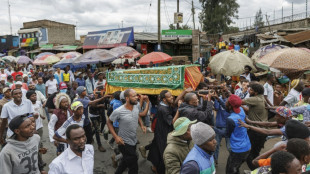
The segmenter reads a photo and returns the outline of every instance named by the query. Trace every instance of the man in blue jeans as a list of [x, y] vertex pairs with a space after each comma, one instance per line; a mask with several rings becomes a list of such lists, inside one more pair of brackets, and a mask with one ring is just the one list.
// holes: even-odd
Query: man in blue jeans
[[[231, 113], [227, 112], [225, 104], [227, 100], [227, 92], [226, 90], [222, 90], [222, 97], [218, 97], [217, 94], [213, 96], [214, 100], [214, 108], [217, 112], [216, 119], [216, 123], [215, 127], [216, 127], [215, 131], [216, 131], [216, 136], [215, 138], [217, 142], [216, 150], [214, 154], [215, 162], [216, 166], [218, 163], [218, 159], [220, 146], [222, 138], [225, 138], [227, 150], [230, 151], [230, 142], [229, 137], [225, 137], [225, 136], [226, 135], [221, 132], [226, 132], [226, 121], [230, 114]], [[216, 130], [220, 130], [220, 132], [219, 132]]]

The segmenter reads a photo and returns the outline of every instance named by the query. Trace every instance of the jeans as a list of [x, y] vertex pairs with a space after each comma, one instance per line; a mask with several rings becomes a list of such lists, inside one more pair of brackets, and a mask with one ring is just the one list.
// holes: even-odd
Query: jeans
[[230, 154], [227, 160], [226, 169], [226, 174], [240, 174], [239, 169], [243, 162], [246, 161], [247, 158], [250, 152], [250, 151], [239, 153], [237, 153], [230, 151]]
[[136, 145], [134, 146], [127, 144], [123, 145], [119, 145], [118, 147], [123, 156], [123, 157], [115, 173], [116, 174], [122, 174], [128, 167], [129, 169], [128, 174], [137, 174], [138, 172], [138, 157], [136, 151]]
[[249, 154], [247, 158], [247, 164], [250, 169], [251, 170], [255, 170], [256, 168], [252, 163], [253, 159], [255, 159], [259, 154], [261, 150], [264, 146], [265, 141], [267, 136], [263, 134], [261, 134], [251, 130], [248, 130], [248, 134], [251, 144], [251, 149]]
[[93, 124], [93, 126], [92, 137], [95, 133], [97, 144], [99, 146], [103, 145], [101, 143], [99, 132], [100, 134], [99, 130], [100, 132], [99, 128], [100, 130], [100, 118], [99, 116], [97, 117], [90, 117], [91, 120]]
[[144, 124], [146, 127], [150, 127], [151, 122], [150, 119], [150, 115], [148, 114], [144, 117], [142, 117], [142, 119], [144, 123]]
[[48, 108], [46, 107], [44, 108], [45, 110], [48, 121], [49, 123], [50, 119], [49, 112], [48, 113]]
[[[230, 150], [230, 140], [231, 139], [227, 138], [226, 139], [224, 135], [220, 133], [216, 133], [216, 137], [215, 138], [217, 142], [216, 150], [214, 154], [214, 157], [217, 162], [218, 160], [218, 159], [220, 147], [221, 142], [222, 138], [225, 138], [226, 144], [226, 147], [229, 152], [230, 152], [231, 148]], [[217, 127], [217, 129], [222, 130], [220, 131], [226, 132], [226, 128], [222, 127]]]

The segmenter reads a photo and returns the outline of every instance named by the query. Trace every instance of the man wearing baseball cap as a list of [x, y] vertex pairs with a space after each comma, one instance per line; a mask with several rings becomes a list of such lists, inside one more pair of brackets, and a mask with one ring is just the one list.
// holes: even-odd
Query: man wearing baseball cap
[[196, 120], [192, 121], [185, 117], [182, 117], [177, 119], [173, 125], [174, 127], [174, 131], [168, 134], [167, 143], [167, 145], [163, 155], [165, 165], [166, 173], [173, 174], [178, 174], [180, 173], [181, 165], [185, 159], [187, 155], [193, 146], [192, 139], [190, 133], [190, 129], [191, 125], [197, 122]]
[[79, 86], [76, 91], [77, 91], [78, 97], [76, 100], [77, 101], [79, 101], [83, 104], [84, 108], [85, 121], [84, 126], [85, 131], [87, 139], [87, 144], [91, 144], [93, 139], [92, 138], [92, 130], [91, 125], [89, 119], [88, 113], [88, 109], [89, 105], [94, 105], [101, 101], [102, 101], [106, 98], [111, 96], [107, 95], [106, 95], [98, 99], [96, 99], [92, 101], [87, 97], [86, 89], [87, 88], [83, 86]]
[[215, 169], [215, 164], [213, 154], [215, 152], [217, 143], [215, 139], [215, 133], [213, 129], [208, 125], [204, 123], [200, 122], [197, 123], [192, 125], [190, 129], [191, 136], [193, 141], [195, 145], [194, 146], [188, 154], [186, 158], [183, 163], [180, 174], [187, 174], [206, 173], [211, 174], [216, 172]]
[[[246, 119], [246, 122], [250, 124], [252, 124], [250, 125], [249, 125], [243, 122], [245, 121], [240, 120], [239, 122], [241, 126], [259, 133], [267, 135], [284, 135], [285, 139], [287, 139], [287, 136], [285, 132], [286, 127], [285, 126], [286, 122], [292, 118], [292, 113], [290, 109], [283, 106], [280, 106], [274, 111], [276, 115], [275, 116], [276, 121], [274, 122], [266, 122], [252, 121], [248, 119]], [[277, 126], [282, 128], [279, 129], [269, 129], [261, 128], [253, 126], [252, 125], [254, 125], [265, 127], [273, 127]]]
[[66, 130], [69, 126], [73, 124], [77, 124], [83, 127], [85, 118], [85, 115], [83, 114], [84, 110], [83, 104], [79, 101], [76, 101], [71, 104], [71, 109], [73, 113], [73, 116], [72, 116], [65, 121], [62, 126], [55, 131], [55, 135], [53, 136], [54, 140], [58, 141], [59, 142], [67, 143], [66, 137], [65, 134]]
[[38, 147], [40, 140], [39, 135], [33, 133], [35, 129], [31, 121], [28, 117], [29, 114], [23, 114], [25, 115], [20, 115], [13, 118], [9, 124], [9, 128], [15, 133], [7, 140], [7, 145], [3, 148], [0, 154], [0, 163], [1, 173], [9, 174], [30, 173], [36, 174], [40, 174], [40, 171], [38, 167], [38, 160], [33, 159], [38, 159], [38, 155], [39, 151]]

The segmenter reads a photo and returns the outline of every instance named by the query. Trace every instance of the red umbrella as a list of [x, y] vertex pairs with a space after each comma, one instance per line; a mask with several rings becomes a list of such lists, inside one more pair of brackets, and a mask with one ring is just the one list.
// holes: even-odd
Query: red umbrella
[[169, 55], [165, 53], [161, 52], [154, 52], [150, 53], [142, 57], [138, 62], [140, 65], [147, 65], [151, 63], [149, 62], [153, 62], [154, 64], [161, 63], [172, 60], [172, 57]]

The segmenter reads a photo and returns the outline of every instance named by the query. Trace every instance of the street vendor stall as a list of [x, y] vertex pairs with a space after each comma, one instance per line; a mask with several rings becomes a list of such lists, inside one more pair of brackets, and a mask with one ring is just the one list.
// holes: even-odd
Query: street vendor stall
[[134, 89], [138, 93], [142, 94], [157, 95], [163, 90], [167, 89], [175, 96], [179, 95], [185, 89], [189, 87], [196, 89], [199, 83], [203, 80], [203, 76], [200, 71], [197, 65], [183, 65], [179, 66], [169, 66], [152, 68], [148, 68], [128, 70], [120, 70], [107, 73], [107, 78], [106, 93], [111, 94], [117, 91], [123, 91], [129, 88]]

